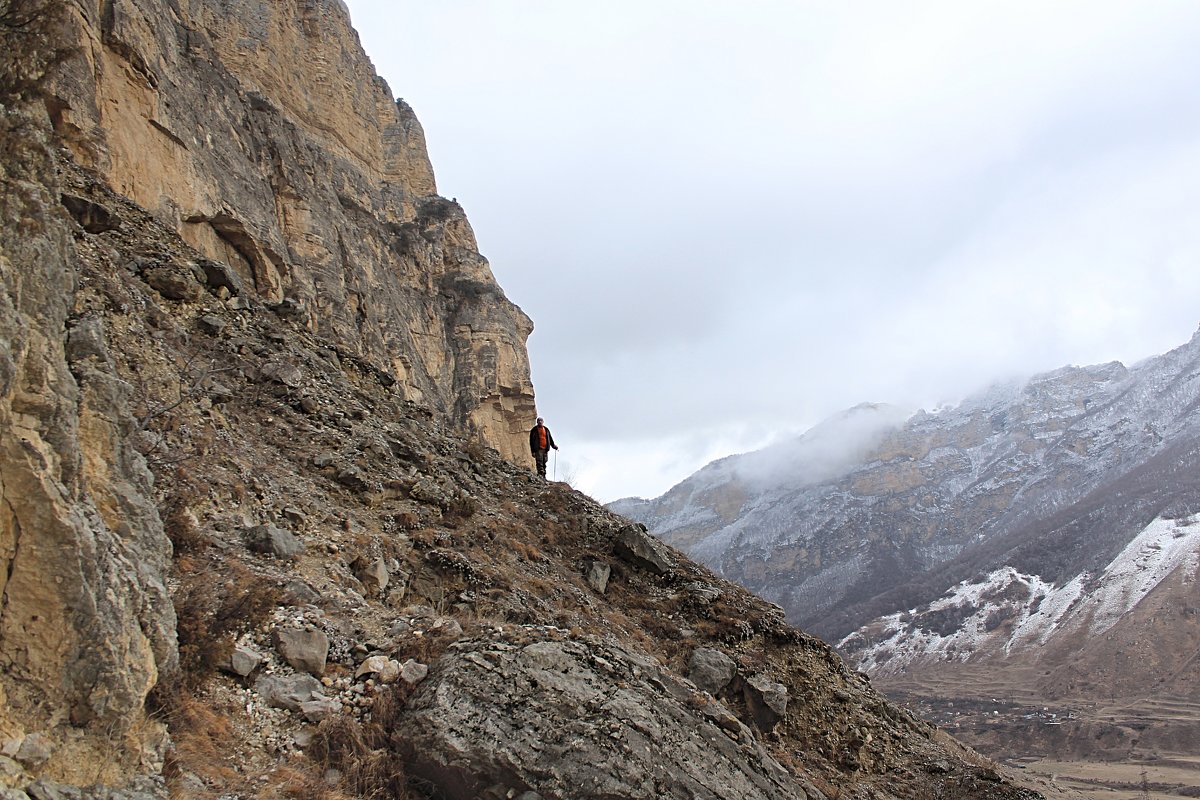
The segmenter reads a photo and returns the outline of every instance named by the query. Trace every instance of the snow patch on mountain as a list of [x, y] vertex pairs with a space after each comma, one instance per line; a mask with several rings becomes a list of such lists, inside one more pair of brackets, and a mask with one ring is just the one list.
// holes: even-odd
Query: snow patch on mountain
[[1194, 516], [1182, 519], [1156, 519], [1129, 542], [1097, 578], [1085, 572], [1059, 587], [1044, 581], [1040, 576], [1021, 573], [1009, 566], [996, 570], [979, 580], [960, 582], [938, 600], [924, 606], [885, 616], [840, 641], [837, 646], [857, 659], [858, 667], [870, 673], [895, 674], [923, 661], [966, 662], [979, 653], [998, 651], [1008, 655], [1014, 649], [1042, 644], [1063, 630], [1083, 630], [1092, 637], [1104, 633], [1134, 608], [1167, 577], [1179, 571], [1183, 581], [1196, 581], [1200, 563], [1200, 522]]
[[1100, 578], [1098, 590], [1088, 599], [1088, 605], [1094, 607], [1090, 629], [1091, 634], [1099, 634], [1107, 630], [1138, 603], [1165, 578], [1182, 565], [1186, 575], [1194, 579], [1197, 562], [1200, 558], [1200, 523], [1189, 517], [1187, 520], [1156, 520], [1134, 538], [1109, 566]]

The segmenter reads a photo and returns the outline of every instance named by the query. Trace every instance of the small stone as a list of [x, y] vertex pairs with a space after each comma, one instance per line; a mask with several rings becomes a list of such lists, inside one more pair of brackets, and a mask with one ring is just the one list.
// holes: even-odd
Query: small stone
[[294, 579], [285, 584], [281, 599], [284, 604], [295, 607], [296, 606], [315, 605], [320, 601], [321, 595], [307, 583], [300, 579]]
[[321, 696], [301, 703], [299, 711], [307, 721], [316, 723], [333, 714], [340, 713], [343, 707], [339, 701]]
[[382, 683], [391, 683], [400, 676], [402, 668], [399, 662], [382, 655], [367, 657], [356, 672], [355, 677], [357, 678], [370, 674], [374, 674], [377, 680]]
[[299, 406], [303, 412], [310, 415], [315, 414], [320, 410], [320, 405], [313, 397], [305, 397], [300, 400]]
[[232, 389], [216, 381], [212, 381], [208, 384], [207, 393], [210, 401], [214, 404], [226, 403], [234, 399], [235, 395]]
[[455, 638], [461, 637], [463, 633], [463, 629], [460, 623], [456, 619], [449, 617], [441, 617], [434, 621], [431, 627], [431, 633], [440, 636]]
[[264, 365], [260, 371], [260, 376], [263, 380], [278, 383], [293, 389], [299, 387], [303, 382], [305, 374], [295, 365], [283, 360], [273, 360]]
[[411, 685], [418, 683], [426, 678], [429, 671], [429, 667], [412, 659], [408, 659], [400, 668], [400, 677], [407, 683]]
[[211, 335], [219, 335], [228, 323], [220, 317], [212, 314], [207, 314], [198, 318], [197, 322], [200, 328], [205, 332]]
[[224, 667], [231, 673], [245, 677], [250, 675], [263, 662], [263, 657], [253, 650], [244, 646], [236, 646], [230, 656], [229, 663]]
[[306, 517], [302, 510], [293, 506], [289, 506], [282, 509], [283, 516], [290, 522], [295, 525], [303, 525], [306, 521]]
[[[26, 773], [25, 769], [17, 762], [8, 756], [0, 755], [0, 779], [6, 783], [10, 782], [14, 783]], [[11, 800], [27, 800], [25, 796], [13, 796]], [[0, 793], [0, 800], [10, 800], [1, 793]]]

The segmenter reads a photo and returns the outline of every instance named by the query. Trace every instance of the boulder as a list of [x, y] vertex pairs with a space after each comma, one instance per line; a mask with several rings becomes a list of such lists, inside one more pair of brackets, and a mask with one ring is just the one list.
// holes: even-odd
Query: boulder
[[241, 295], [243, 291], [242, 281], [233, 269], [224, 263], [207, 259], [203, 259], [198, 262], [198, 266], [204, 275], [207, 285], [213, 290], [224, 288], [229, 294], [234, 296]]
[[657, 574], [664, 574], [675, 568], [675, 561], [668, 546], [656, 539], [648, 533], [644, 525], [632, 524], [623, 528], [618, 532], [614, 541], [614, 552], [625, 561], [638, 568]]
[[720, 651], [708, 648], [696, 648], [690, 656], [688, 678], [700, 689], [716, 696], [731, 682], [737, 673], [737, 666], [733, 659]]
[[226, 671], [244, 677], [248, 676], [263, 662], [263, 657], [252, 649], [242, 646], [236, 646], [232, 652], [228, 663], [222, 666]]
[[255, 552], [272, 555], [277, 558], [284, 559], [291, 559], [304, 551], [304, 545], [298, 538], [288, 531], [273, 525], [259, 525], [247, 530], [244, 536], [247, 548]]
[[382, 655], [377, 655], [366, 658], [356, 671], [354, 676], [357, 678], [373, 674], [378, 682], [388, 683], [393, 681], [402, 674], [402, 668], [399, 662]]
[[418, 683], [425, 679], [429, 672], [429, 667], [412, 659], [408, 659], [401, 667], [400, 672], [400, 677], [407, 683], [411, 685]]
[[189, 270], [176, 268], [169, 266], [159, 266], [146, 269], [142, 276], [149, 285], [165, 298], [185, 302], [198, 302], [204, 295], [204, 289], [197, 281]]
[[585, 575], [586, 580], [589, 586], [597, 592], [601, 594], [605, 593], [607, 584], [611, 574], [611, 567], [607, 564], [597, 561], [592, 561], [589, 565]]
[[758, 672], [745, 681], [743, 691], [745, 700], [756, 725], [763, 730], [771, 730], [786, 713], [788, 701], [788, 692], [787, 687], [774, 681], [767, 675]]
[[321, 599], [321, 595], [304, 580], [297, 578], [290, 581], [284, 586], [281, 598], [281, 603], [290, 606], [316, 605]]
[[334, 714], [340, 713], [343, 705], [337, 700], [321, 696], [300, 703], [299, 713], [309, 722], [317, 723]]
[[329, 647], [328, 636], [322, 631], [314, 629], [277, 629], [274, 634], [276, 647], [280, 655], [293, 669], [315, 675], [324, 674]]
[[300, 713], [303, 703], [324, 697], [322, 692], [323, 686], [320, 681], [310, 675], [303, 674], [290, 676], [263, 675], [254, 684], [253, 688], [269, 707], [280, 708]]
[[378, 594], [387, 588], [390, 578], [389, 572], [383, 559], [379, 558], [372, 560], [360, 557], [353, 562], [352, 567], [355, 575], [362, 584], [369, 594]]
[[467, 639], [450, 646], [409, 699], [394, 732], [400, 737], [410, 774], [430, 782], [446, 799], [463, 800], [501, 789], [499, 796], [517, 797], [525, 792], [584, 800], [619, 797], [634, 800], [715, 797], [714, 787], [720, 787], [720, 797], [731, 800], [810, 799], [825, 798], [817, 788], [788, 774], [748, 732], [737, 742], [701, 710], [704, 704], [688, 701], [694, 691], [647, 660], [611, 642], [591, 638], [567, 639], [550, 629], [524, 626], [502, 639]]

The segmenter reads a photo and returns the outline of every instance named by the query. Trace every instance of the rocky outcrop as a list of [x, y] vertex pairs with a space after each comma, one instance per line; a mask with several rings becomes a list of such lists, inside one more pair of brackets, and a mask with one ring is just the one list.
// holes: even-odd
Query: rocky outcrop
[[[68, 781], [118, 780], [139, 769], [160, 767], [166, 729], [146, 715], [146, 698], [157, 682], [176, 678], [175, 614], [165, 585], [171, 550], [160, 520], [149, 471], [130, 441], [138, 426], [129, 406], [130, 387], [117, 373], [100, 326], [73, 307], [73, 293], [82, 275], [51, 152], [38, 118], [0, 107], [0, 124], [4, 129], [0, 157], [0, 387], [0, 706], [0, 741], [19, 745], [40, 739], [45, 756], [28, 765]], [[130, 742], [113, 758], [112, 741]]]
[[[459, 641], [438, 663], [409, 703], [403, 719], [410, 769], [439, 787], [447, 798], [512, 797], [529, 791], [545, 797], [611, 798], [826, 798], [817, 788], [788, 774], [729, 711], [645, 657], [597, 640], [568, 640], [555, 631], [524, 628], [514, 638]], [[732, 729], [717, 724], [723, 720], [735, 720]]]
[[513, 460], [523, 457], [522, 435], [535, 415], [525, 342], [533, 326], [496, 283], [460, 205], [437, 195], [420, 125], [408, 105], [394, 99], [362, 51], [341, 1], [190, 0], [71, 0], [67, 37], [79, 50], [55, 85], [50, 102], [56, 129], [80, 162], [98, 170], [114, 188], [153, 212], [210, 260], [233, 268], [221, 280], [225, 292], [288, 310], [309, 330], [335, 342], [394, 381], [407, 398], [431, 407]]

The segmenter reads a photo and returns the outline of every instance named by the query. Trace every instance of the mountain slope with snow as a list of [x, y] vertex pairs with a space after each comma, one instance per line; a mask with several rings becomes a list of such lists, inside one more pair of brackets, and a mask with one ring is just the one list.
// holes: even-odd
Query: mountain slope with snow
[[[1128, 368], [1119, 363], [1067, 368], [988, 389], [945, 411], [912, 415], [884, 406], [860, 406], [775, 449], [715, 461], [656, 500], [621, 500], [611, 507], [648, 525], [654, 533], [780, 605], [795, 622], [862, 656], [871, 669], [901, 670], [907, 653], [929, 658], [1007, 657], [1084, 625], [1109, 627], [1169, 574], [1184, 573], [1197, 557], [1193, 527], [1179, 524], [1200, 505], [1200, 333], [1186, 345]], [[1147, 536], [1160, 548], [1145, 550]], [[1154, 571], [1136, 568], [1154, 562]]]

